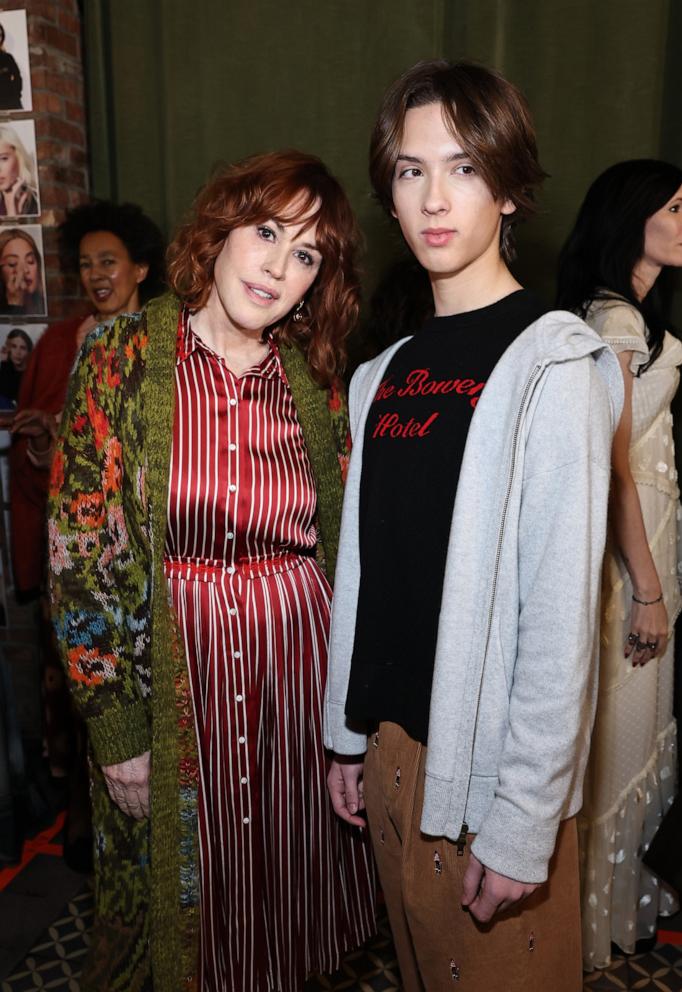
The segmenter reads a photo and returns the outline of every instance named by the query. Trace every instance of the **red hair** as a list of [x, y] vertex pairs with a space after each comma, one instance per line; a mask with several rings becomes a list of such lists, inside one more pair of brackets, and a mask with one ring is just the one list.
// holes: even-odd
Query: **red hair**
[[329, 386], [342, 374], [346, 358], [345, 340], [356, 324], [359, 311], [359, 284], [356, 256], [360, 235], [352, 210], [343, 189], [318, 158], [296, 151], [284, 151], [255, 156], [220, 171], [198, 193], [190, 216], [178, 230], [168, 250], [168, 277], [170, 285], [184, 303], [195, 310], [205, 305], [212, 287], [215, 261], [231, 231], [239, 227], [275, 220], [282, 224], [291, 224], [307, 218], [307, 227], [317, 223], [315, 238], [322, 257], [320, 269], [306, 299], [301, 321], [295, 321], [290, 313], [271, 331], [274, 340], [298, 346], [305, 355], [313, 377], [320, 385]]

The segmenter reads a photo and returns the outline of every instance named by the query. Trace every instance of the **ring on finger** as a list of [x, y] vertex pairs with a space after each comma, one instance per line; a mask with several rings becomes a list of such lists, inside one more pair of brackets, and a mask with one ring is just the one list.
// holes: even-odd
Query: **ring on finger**
[[635, 645], [638, 641], [638, 634], [632, 633], [632, 632], [628, 634], [627, 640], [628, 644], [633, 645]]
[[648, 646], [648, 644], [637, 639], [636, 646], [636, 650], [637, 652], [644, 651]]
[[650, 641], [646, 642], [646, 648], [652, 651], [655, 651], [658, 645], [657, 646], [657, 641]]

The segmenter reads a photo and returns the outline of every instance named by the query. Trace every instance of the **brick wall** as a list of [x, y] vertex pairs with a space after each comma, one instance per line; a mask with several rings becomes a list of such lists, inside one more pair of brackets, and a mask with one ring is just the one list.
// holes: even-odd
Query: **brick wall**
[[[77, 278], [63, 276], [58, 261], [56, 229], [68, 207], [87, 199], [89, 185], [80, 17], [77, 0], [12, 0], [2, 4], [2, 10], [26, 9], [34, 110], [1, 116], [6, 119], [33, 119], [35, 123], [42, 215], [29, 221], [42, 224], [48, 308], [48, 318], [23, 318], [17, 322], [43, 324], [70, 315], [80, 306]], [[39, 604], [18, 605], [11, 591], [6, 598], [7, 611], [6, 626], [0, 626], [1, 661], [10, 666], [24, 745], [29, 753], [40, 752], [43, 731], [40, 687]], [[6, 449], [0, 452], [0, 514], [4, 519], [7, 512], [7, 491]], [[0, 522], [0, 556], [3, 582], [10, 576], [6, 529], [3, 518]], [[6, 327], [11, 321], [5, 317], [2, 322]]]
[[35, 121], [43, 232], [49, 321], [72, 314], [78, 305], [78, 280], [74, 277], [65, 277], [60, 269], [57, 251], [56, 227], [63, 218], [66, 209], [87, 199], [89, 182], [80, 13], [77, 0], [15, 0], [2, 5], [3, 10], [26, 9], [27, 17], [34, 111], [15, 115], [22, 118], [32, 117]]

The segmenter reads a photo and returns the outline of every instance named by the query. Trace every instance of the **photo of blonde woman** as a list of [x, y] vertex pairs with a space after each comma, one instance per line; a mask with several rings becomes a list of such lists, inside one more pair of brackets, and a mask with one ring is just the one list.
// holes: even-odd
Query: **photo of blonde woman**
[[0, 124], [0, 217], [38, 216], [40, 212], [36, 162], [35, 126], [33, 121], [16, 121], [11, 125], [4, 123]]

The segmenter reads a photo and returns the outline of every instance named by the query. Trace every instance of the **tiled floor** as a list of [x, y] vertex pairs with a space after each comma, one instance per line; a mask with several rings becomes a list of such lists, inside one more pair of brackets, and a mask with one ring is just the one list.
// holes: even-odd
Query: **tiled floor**
[[[35, 992], [46, 989], [68, 992], [79, 992], [78, 979], [89, 939], [88, 931], [92, 915], [92, 893], [87, 885], [78, 895], [74, 896], [29, 952], [24, 961], [1, 982], [0, 992]], [[305, 992], [398, 992], [400, 985], [394, 952], [386, 920], [382, 918], [378, 935], [361, 950], [347, 956], [340, 970], [334, 975], [317, 977], [306, 983]], [[653, 992], [682, 992], [682, 947], [665, 944], [646, 954], [616, 961], [608, 972], [596, 972], [586, 977], [584, 992], [612, 992], [616, 990], [641, 990]]]
[[92, 892], [89, 885], [66, 904], [64, 909], [32, 948], [25, 959], [1, 984], [1, 992], [32, 992], [45, 989], [54, 989], [66, 992], [79, 992], [78, 980], [89, 942], [88, 930], [92, 919]]
[[652, 951], [646, 954], [618, 959], [607, 972], [594, 972], [585, 979], [584, 992], [612, 992], [612, 990], [648, 990], [659, 992], [682, 992], [682, 947], [666, 944], [660, 944]]
[[[62, 863], [59, 833], [46, 831], [44, 850], [35, 852], [23, 870], [10, 876], [0, 871], [0, 992], [36, 992], [49, 989], [59, 992], [79, 992], [78, 980], [89, 941], [89, 929], [93, 914], [91, 882], [69, 871]], [[618, 990], [653, 992], [682, 992], [682, 946], [666, 943], [643, 955], [617, 959], [607, 972], [593, 972], [585, 978], [584, 992], [612, 992]], [[381, 918], [378, 935], [359, 951], [349, 954], [336, 975], [315, 977], [306, 983], [306, 992], [398, 992], [400, 979], [387, 921]], [[22, 946], [16, 935], [12, 940], [10, 929], [21, 930], [20, 914], [38, 926], [32, 930], [37, 936], [27, 953], [25, 942], [18, 958], [11, 959], [12, 949], [17, 950]], [[666, 938], [677, 940], [675, 933], [666, 933]], [[40, 913], [47, 914], [40, 923]], [[671, 930], [676, 921], [670, 921]]]

